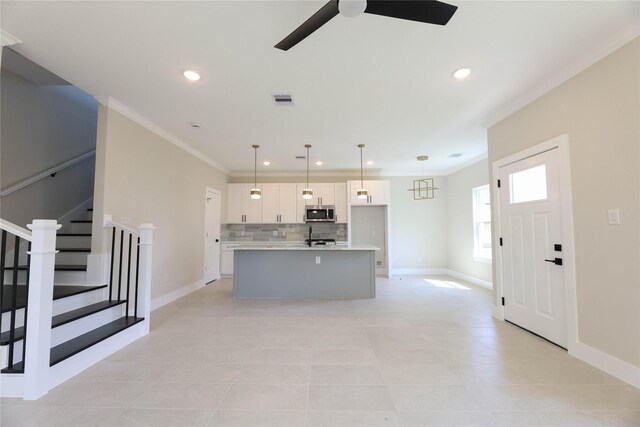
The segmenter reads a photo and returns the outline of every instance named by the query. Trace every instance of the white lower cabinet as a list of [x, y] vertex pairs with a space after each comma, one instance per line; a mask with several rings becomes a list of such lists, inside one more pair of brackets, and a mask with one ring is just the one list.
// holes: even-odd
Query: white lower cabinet
[[224, 275], [232, 275], [233, 273], [234, 255], [234, 251], [226, 246], [222, 245], [221, 257], [220, 268], [220, 273]]

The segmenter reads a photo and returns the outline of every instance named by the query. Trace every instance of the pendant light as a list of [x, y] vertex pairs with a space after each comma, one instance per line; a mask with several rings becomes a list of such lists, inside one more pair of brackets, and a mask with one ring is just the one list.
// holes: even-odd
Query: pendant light
[[306, 172], [306, 187], [303, 189], [302, 194], [302, 198], [305, 199], [310, 199], [313, 197], [313, 193], [312, 189], [309, 188], [309, 160], [310, 162], [309, 150], [312, 146], [310, 144], [306, 144], [305, 147], [307, 151], [306, 157], [307, 161]]
[[256, 199], [256, 200], [261, 198], [261, 191], [258, 187], [257, 184], [257, 150], [259, 147], [259, 145], [251, 145], [254, 149], [254, 186], [255, 187], [250, 190], [250, 195], [251, 199]]
[[357, 198], [360, 199], [365, 199], [368, 197], [368, 193], [366, 189], [364, 188], [363, 179], [363, 157], [362, 150], [365, 145], [363, 144], [358, 144], [357, 146], [360, 150], [360, 169], [361, 183], [361, 187], [357, 192]]

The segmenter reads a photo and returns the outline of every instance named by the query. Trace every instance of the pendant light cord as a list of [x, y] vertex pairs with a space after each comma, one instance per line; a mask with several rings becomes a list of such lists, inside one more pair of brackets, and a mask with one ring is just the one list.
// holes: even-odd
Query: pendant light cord
[[361, 188], [364, 188], [363, 183], [363, 155], [362, 150], [363, 146], [358, 147], [360, 148], [361, 166]]
[[308, 146], [306, 147], [307, 151], [307, 160], [306, 177], [306, 187], [309, 188], [309, 149], [310, 147]]
[[254, 148], [254, 188], [257, 188], [257, 148]]

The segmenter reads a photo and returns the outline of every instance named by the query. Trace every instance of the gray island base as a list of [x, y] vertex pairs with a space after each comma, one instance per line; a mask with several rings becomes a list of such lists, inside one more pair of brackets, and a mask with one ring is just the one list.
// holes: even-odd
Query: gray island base
[[233, 290], [235, 298], [375, 298], [375, 247], [349, 246], [336, 248], [292, 247], [285, 248], [269, 247], [259, 248], [253, 247], [234, 249], [234, 265]]

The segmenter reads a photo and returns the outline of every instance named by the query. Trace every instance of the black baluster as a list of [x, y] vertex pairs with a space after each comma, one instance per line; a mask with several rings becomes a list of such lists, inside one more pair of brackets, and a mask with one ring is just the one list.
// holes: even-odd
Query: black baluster
[[[0, 289], [0, 312], [4, 308], [4, 292], [5, 288], [4, 284], [5, 278], [5, 268], [6, 246], [7, 230], [2, 230], [1, 244], [0, 251], [0, 277], [2, 281], [0, 284], [1, 288]], [[0, 331], [1, 331], [2, 321], [2, 317], [0, 313]]]
[[127, 277], [126, 299], [125, 308], [126, 315], [128, 318], [129, 314], [129, 297], [130, 287], [131, 265], [131, 255], [132, 239], [132, 235], [133, 234], [129, 233], [128, 254]]
[[113, 275], [114, 265], [114, 258], [115, 242], [115, 238], [116, 230], [114, 226], [113, 228], [112, 236], [111, 253], [111, 267], [110, 271], [109, 292], [109, 302], [113, 301], [112, 300]]
[[123, 250], [124, 234], [124, 230], [121, 230], [120, 237], [120, 244], [119, 261], [118, 288], [118, 296], [117, 300], [120, 301], [121, 297], [121, 293], [122, 271]]
[[11, 312], [9, 335], [9, 340], [8, 367], [9, 369], [13, 368], [14, 362], [13, 363], [14, 349], [15, 329], [18, 285], [18, 270], [19, 254], [20, 236], [15, 237], [13, 270]]
[[139, 269], [140, 241], [140, 237], [138, 237], [137, 240], [137, 244], [136, 265], [136, 272], [135, 287], [134, 308], [134, 318], [137, 318], [138, 298], [138, 289]]

